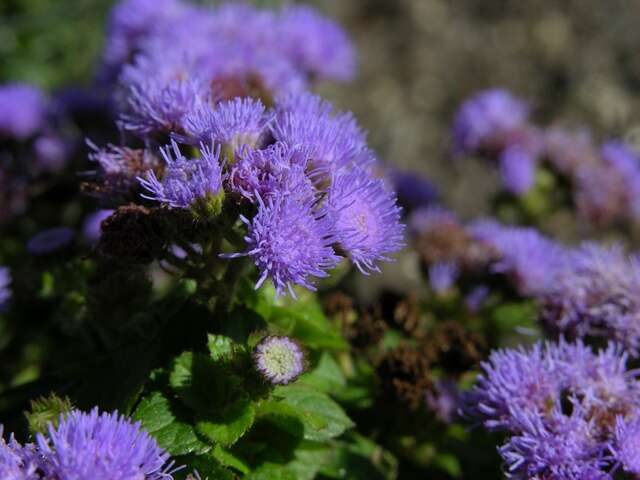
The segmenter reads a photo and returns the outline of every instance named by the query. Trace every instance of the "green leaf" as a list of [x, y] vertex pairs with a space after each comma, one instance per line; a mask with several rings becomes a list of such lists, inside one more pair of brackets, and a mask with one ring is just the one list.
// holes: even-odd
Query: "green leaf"
[[323, 352], [317, 365], [314, 369], [300, 377], [298, 384], [308, 385], [314, 387], [319, 390], [326, 393], [332, 393], [342, 389], [346, 386], [346, 380], [342, 370], [332, 355], [328, 352]]
[[[327, 395], [314, 389], [302, 386], [278, 387], [274, 392], [274, 397], [280, 398], [280, 402], [275, 402], [278, 406], [271, 404], [274, 402], [264, 402], [260, 408], [260, 414], [271, 415], [276, 423], [282, 422], [282, 418], [294, 417], [299, 420], [303, 428], [302, 435], [305, 440], [324, 441], [340, 435], [346, 430], [354, 426], [353, 422], [347, 416], [340, 406]], [[285, 427], [291, 428], [291, 423], [288, 419]]]
[[246, 462], [239, 458], [228, 450], [217, 444], [213, 449], [210, 454], [211, 455], [224, 466], [232, 468], [239, 471], [244, 474], [250, 473], [251, 468]]
[[172, 455], [185, 455], [193, 452], [200, 453], [205, 451], [209, 448], [200, 441], [190, 425], [177, 421], [171, 409], [169, 400], [159, 392], [154, 392], [142, 400], [132, 417], [142, 423], [143, 428], [153, 436], [161, 447], [165, 449]]
[[244, 480], [296, 480], [296, 475], [284, 466], [270, 463], [265, 463], [253, 472], [246, 476]]
[[235, 349], [235, 344], [233, 340], [227, 336], [208, 334], [208, 346], [211, 358], [215, 361], [230, 361], [233, 357]]
[[196, 427], [197, 431], [213, 443], [218, 443], [224, 446], [228, 446], [233, 444], [246, 433], [253, 424], [256, 413], [253, 403], [247, 400], [239, 400], [228, 406], [221, 414], [197, 422]]

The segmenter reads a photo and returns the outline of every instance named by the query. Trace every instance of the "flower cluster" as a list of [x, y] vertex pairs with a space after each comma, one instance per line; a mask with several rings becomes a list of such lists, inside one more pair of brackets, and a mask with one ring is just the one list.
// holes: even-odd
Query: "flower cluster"
[[503, 89], [494, 89], [478, 93], [462, 105], [455, 119], [452, 133], [457, 153], [476, 154], [498, 161], [503, 184], [506, 190], [517, 196], [523, 196], [535, 186], [537, 169], [545, 166], [567, 181], [571, 187], [572, 201], [581, 217], [596, 225], [610, 224], [622, 220], [636, 220], [640, 211], [640, 157], [627, 143], [619, 141], [606, 141], [600, 146], [596, 145], [588, 132], [584, 130], [573, 132], [557, 127], [541, 128], [532, 123], [529, 118], [530, 107], [524, 102]]
[[226, 3], [213, 8], [194, 5], [180, 0], [164, 0], [160, 3], [148, 0], [124, 0], [111, 13], [101, 75], [107, 80], [118, 79], [122, 94], [123, 113], [120, 124], [123, 129], [141, 134], [172, 131], [181, 132], [186, 126], [185, 115], [203, 103], [240, 96], [259, 96], [267, 100], [279, 94], [303, 91], [312, 79], [348, 80], [353, 76], [355, 68], [355, 53], [346, 34], [340, 27], [311, 8], [302, 6], [288, 6], [277, 12], [259, 9], [243, 3]]
[[140, 427], [140, 423], [134, 423], [116, 413], [100, 413], [96, 407], [89, 414], [74, 410], [65, 416], [61, 416], [57, 428], [50, 424], [46, 435], [38, 434], [35, 444], [20, 445], [13, 437], [7, 444], [3, 439], [0, 444], [0, 477], [5, 478], [27, 480], [52, 479], [87, 479], [106, 480], [115, 478], [125, 480], [170, 480], [172, 476], [169, 455], [145, 432]]
[[636, 455], [630, 455], [637, 428], [640, 386], [634, 372], [627, 369], [627, 355], [617, 346], [612, 344], [597, 353], [581, 342], [571, 343], [562, 340], [558, 343], [538, 343], [529, 348], [510, 349], [493, 352], [488, 361], [482, 364], [483, 371], [479, 376], [476, 384], [466, 395], [465, 413], [492, 431], [504, 431], [510, 434], [505, 444], [499, 448], [509, 478], [524, 479], [538, 478], [553, 479], [608, 479], [612, 470], [619, 464], [628, 472], [637, 472]]

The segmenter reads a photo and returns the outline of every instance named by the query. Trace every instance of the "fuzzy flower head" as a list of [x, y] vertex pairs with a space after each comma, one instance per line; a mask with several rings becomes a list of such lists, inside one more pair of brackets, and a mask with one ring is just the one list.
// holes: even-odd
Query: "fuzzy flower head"
[[171, 145], [160, 150], [167, 165], [163, 176], [160, 181], [153, 171], [149, 171], [145, 179], [139, 179], [142, 186], [146, 191], [142, 197], [159, 202], [174, 208], [191, 208], [197, 203], [207, 204], [215, 199], [222, 190], [222, 169], [219, 161], [220, 151], [219, 147], [215, 149], [201, 144], [200, 151], [200, 158], [194, 159], [187, 159], [181, 152], [176, 142], [172, 141]]
[[356, 58], [355, 51], [344, 30], [332, 21], [321, 15], [315, 10], [306, 6], [291, 6], [282, 10], [280, 15], [278, 32], [281, 37], [280, 44], [284, 52], [295, 64], [299, 65], [314, 77], [339, 80], [351, 80], [355, 74]]
[[188, 136], [197, 141], [207, 143], [212, 141], [223, 144], [231, 156], [238, 148], [246, 145], [255, 148], [271, 117], [266, 113], [265, 108], [261, 101], [250, 98], [237, 98], [232, 100], [220, 102], [213, 107], [207, 104], [199, 105], [185, 117], [185, 128]]
[[564, 248], [540, 234], [537, 230], [530, 228], [508, 227], [489, 220], [481, 220], [470, 225], [468, 229], [473, 238], [488, 245], [498, 253], [498, 259], [492, 266], [492, 270], [496, 273], [503, 274], [513, 280], [518, 292], [524, 295], [541, 295], [553, 287], [555, 278], [561, 269], [566, 257]]
[[31, 446], [23, 446], [18, 443], [12, 435], [8, 443], [2, 436], [3, 429], [0, 424], [0, 478], [8, 480], [37, 480], [41, 478], [38, 472], [37, 456]]
[[610, 141], [603, 144], [600, 151], [603, 160], [614, 168], [615, 172], [624, 179], [625, 195], [628, 205], [629, 215], [634, 218], [640, 217], [640, 157], [637, 152], [632, 149], [630, 145], [617, 141]]
[[15, 139], [20, 141], [25, 140], [35, 134], [44, 125], [47, 107], [46, 98], [42, 92], [36, 88], [32, 86], [24, 84], [9, 84], [0, 87], [0, 128], [0, 137], [6, 137]]
[[259, 288], [269, 277], [279, 295], [288, 291], [295, 299], [294, 284], [300, 285], [311, 290], [315, 290], [311, 277], [323, 278], [328, 276], [327, 270], [334, 268], [339, 262], [340, 258], [335, 253], [332, 247], [336, 240], [333, 231], [333, 226], [326, 211], [317, 208], [313, 201], [302, 201], [290, 196], [273, 196], [264, 201], [258, 196], [258, 211], [251, 221], [244, 217], [240, 217], [248, 227], [248, 233], [245, 239], [249, 248], [245, 253], [229, 255], [231, 257], [247, 255], [251, 257], [259, 270], [260, 277], [255, 288]]
[[429, 282], [433, 291], [439, 294], [449, 291], [455, 283], [459, 274], [459, 268], [456, 262], [451, 261], [437, 262], [430, 266], [429, 271]]
[[508, 91], [496, 88], [480, 92], [465, 102], [458, 111], [454, 120], [453, 135], [456, 148], [460, 153], [477, 153], [481, 150], [490, 149], [494, 143], [502, 141], [505, 137], [524, 126], [528, 119], [530, 109], [527, 103], [514, 96]]
[[620, 245], [605, 247], [590, 243], [586, 243], [568, 255], [568, 262], [557, 277], [554, 288], [544, 297], [542, 317], [546, 325], [550, 330], [570, 336], [585, 337], [602, 337], [618, 341], [627, 348], [630, 353], [637, 356], [640, 346], [640, 265], [638, 258], [628, 256]]
[[396, 252], [403, 247], [403, 236], [404, 226], [400, 221], [401, 210], [396, 204], [395, 194], [387, 189], [382, 180], [374, 178], [368, 171], [355, 167], [353, 170], [336, 175], [329, 189], [328, 204], [336, 220], [335, 226], [340, 247], [361, 272], [380, 271], [375, 262], [389, 260], [388, 255]]
[[155, 440], [142, 430], [139, 423], [133, 423], [127, 418], [116, 413], [100, 413], [96, 407], [88, 414], [76, 410], [61, 418], [58, 427], [50, 425], [47, 435], [37, 435], [37, 446], [46, 460], [43, 464], [42, 468], [47, 478], [65, 479], [126, 480], [168, 480], [172, 478], [168, 471], [169, 455], [159, 447]]
[[636, 419], [631, 421], [626, 421], [622, 417], [618, 417], [616, 421], [614, 443], [613, 441], [612, 452], [617, 462], [621, 464], [623, 469], [627, 472], [636, 475], [640, 475], [640, 455], [637, 453], [640, 452], [640, 419]]
[[267, 336], [256, 347], [253, 355], [256, 366], [258, 370], [263, 376], [267, 380], [272, 384], [281, 385], [287, 384], [295, 380], [305, 370], [305, 363], [304, 352], [298, 343], [287, 337], [283, 336]]
[[521, 196], [529, 191], [533, 185], [535, 180], [535, 168], [536, 164], [535, 159], [527, 150], [518, 145], [513, 145], [504, 150], [500, 157], [500, 173], [504, 187], [511, 193], [517, 196]]

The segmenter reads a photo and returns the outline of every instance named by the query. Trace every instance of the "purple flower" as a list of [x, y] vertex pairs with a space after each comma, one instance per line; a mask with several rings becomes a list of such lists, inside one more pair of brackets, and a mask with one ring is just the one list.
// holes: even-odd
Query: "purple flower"
[[0, 137], [7, 137], [22, 141], [34, 135], [44, 125], [47, 107], [47, 101], [43, 93], [35, 87], [24, 84], [8, 84], [0, 87], [0, 110], [2, 113], [0, 116]]
[[5, 311], [12, 296], [12, 291], [10, 286], [12, 281], [10, 270], [6, 267], [0, 265], [0, 313]]
[[514, 96], [506, 90], [497, 88], [482, 91], [463, 103], [456, 115], [453, 127], [453, 136], [456, 149], [461, 153], [478, 153], [482, 150], [492, 147], [494, 143], [501, 142], [504, 138], [525, 125], [528, 119], [530, 109], [527, 103]]
[[474, 238], [487, 244], [497, 251], [500, 258], [492, 267], [494, 272], [506, 275], [512, 279], [519, 292], [524, 295], [542, 295], [554, 286], [554, 281], [566, 258], [565, 249], [558, 244], [540, 234], [537, 230], [530, 228], [507, 227], [492, 221], [477, 221], [469, 226], [468, 230]]
[[67, 227], [56, 227], [42, 231], [32, 237], [27, 243], [26, 247], [28, 252], [35, 255], [42, 255], [51, 253], [57, 251], [70, 245], [75, 237], [75, 231]]
[[432, 289], [439, 294], [445, 293], [451, 289], [458, 277], [459, 273], [459, 268], [456, 262], [452, 261], [445, 261], [441, 262], [437, 262], [431, 265], [429, 269], [429, 282]]
[[614, 441], [611, 450], [616, 461], [620, 463], [626, 472], [636, 475], [640, 475], [640, 417], [630, 421], [625, 421], [623, 417], [618, 417], [616, 421]]
[[87, 216], [83, 224], [82, 231], [83, 236], [86, 241], [91, 244], [95, 244], [99, 239], [101, 235], [101, 225], [103, 220], [104, 220], [113, 214], [114, 210], [106, 209], [99, 210]]
[[42, 135], [36, 139], [33, 145], [35, 155], [39, 167], [46, 171], [56, 172], [62, 169], [66, 163], [68, 150], [67, 146], [62, 138], [52, 135]]
[[255, 348], [253, 355], [254, 361], [258, 370], [266, 380], [273, 384], [280, 385], [285, 385], [295, 380], [305, 370], [305, 360], [303, 351], [297, 342], [285, 336], [268, 336], [261, 340]]
[[435, 205], [428, 207], [420, 208], [411, 213], [408, 220], [408, 226], [409, 230], [412, 235], [419, 235], [422, 233], [432, 232], [445, 226], [454, 225], [459, 225], [459, 220], [455, 213], [440, 206]]
[[315, 10], [307, 6], [292, 6], [283, 9], [278, 20], [277, 30], [280, 38], [278, 44], [291, 61], [315, 77], [340, 80], [351, 80], [355, 74], [356, 60], [355, 51], [344, 30], [332, 21], [321, 15]]
[[452, 422], [456, 416], [460, 406], [460, 392], [455, 382], [445, 380], [436, 382], [434, 391], [428, 391], [426, 395], [426, 404], [428, 409], [433, 412], [438, 419], [442, 422], [448, 424]]
[[293, 146], [303, 146], [309, 149], [313, 162], [314, 167], [324, 171], [330, 172], [352, 164], [366, 165], [375, 161], [366, 144], [365, 134], [360, 128], [351, 113], [339, 112], [333, 115], [331, 105], [318, 97], [311, 94], [306, 93], [301, 95], [282, 98], [276, 107], [277, 115], [271, 126], [271, 130], [275, 139]]
[[188, 208], [193, 206], [196, 201], [205, 201], [214, 197], [222, 191], [222, 172], [219, 160], [220, 148], [207, 147], [202, 143], [200, 147], [200, 158], [194, 159], [187, 159], [181, 152], [176, 142], [172, 141], [171, 145], [160, 150], [166, 163], [166, 168], [163, 176], [160, 181], [152, 170], [148, 172], [146, 179], [140, 178], [140, 184], [148, 192], [141, 197], [162, 203], [174, 208]]
[[195, 110], [189, 113], [185, 118], [184, 122], [187, 135], [198, 142], [209, 142], [214, 141], [222, 144], [233, 154], [237, 148], [246, 145], [255, 147], [270, 120], [270, 116], [266, 114], [264, 106], [261, 101], [250, 98], [236, 98], [232, 100], [220, 102], [213, 107], [207, 104], [198, 105]]
[[410, 209], [423, 208], [433, 204], [439, 196], [438, 191], [434, 185], [414, 172], [393, 169], [388, 173], [397, 193], [399, 203], [405, 208]]
[[403, 248], [403, 234], [404, 226], [400, 221], [401, 210], [396, 204], [395, 195], [386, 188], [382, 180], [373, 178], [369, 171], [357, 167], [349, 171], [341, 171], [334, 177], [328, 193], [328, 203], [330, 210], [335, 217], [335, 225], [338, 242], [341, 248], [362, 273], [370, 271], [380, 271], [375, 262], [389, 260], [388, 255]]
[[107, 31], [100, 74], [101, 79], [107, 83], [115, 80], [122, 66], [129, 61], [152, 32], [172, 22], [186, 12], [187, 6], [178, 0], [122, 0], [110, 11], [107, 27]]
[[629, 209], [625, 179], [611, 166], [603, 163], [580, 165], [574, 173], [573, 181], [574, 185], [574, 202], [581, 217], [596, 225], [607, 225], [618, 220], [623, 220], [628, 217]]
[[465, 297], [464, 302], [466, 307], [471, 313], [475, 313], [479, 311], [483, 306], [486, 302], [490, 294], [490, 290], [488, 286], [484, 285], [479, 285], [471, 290]]
[[251, 221], [241, 216], [242, 221], [248, 226], [248, 233], [246, 237], [247, 249], [246, 253], [225, 255], [230, 258], [247, 255], [251, 257], [258, 268], [260, 276], [255, 288], [260, 287], [266, 279], [270, 278], [279, 296], [287, 291], [295, 298], [294, 284], [300, 285], [311, 290], [315, 290], [311, 277], [323, 278], [329, 276], [325, 271], [335, 267], [341, 259], [335, 253], [332, 246], [336, 241], [332, 222], [324, 209], [317, 209], [312, 199], [304, 202], [290, 196], [273, 196], [264, 201], [258, 196], [259, 209]]
[[37, 480], [41, 478], [37, 471], [38, 466], [36, 462], [36, 457], [31, 446], [23, 446], [18, 443], [12, 435], [8, 443], [2, 438], [3, 429], [0, 424], [0, 478], [8, 480]]
[[57, 428], [50, 425], [47, 435], [37, 434], [37, 445], [45, 460], [41, 466], [46, 478], [111, 480], [115, 478], [123, 480], [168, 480], [172, 478], [169, 472], [169, 455], [159, 447], [155, 440], [142, 430], [139, 423], [134, 423], [117, 413], [100, 413], [96, 407], [88, 414], [76, 410], [61, 418]]
[[543, 299], [542, 317], [546, 327], [555, 332], [578, 337], [602, 337], [616, 340], [625, 346], [633, 355], [637, 355], [640, 346], [640, 264], [638, 258], [627, 256], [620, 245], [604, 247], [591, 243], [586, 243], [567, 256], [566, 265], [555, 279], [553, 287]]
[[581, 130], [574, 132], [552, 127], [545, 132], [543, 140], [545, 157], [550, 162], [554, 169], [563, 174], [568, 175], [573, 175], [580, 165], [597, 164], [598, 160], [597, 152], [592, 139], [590, 132], [586, 130]]
[[236, 192], [253, 202], [257, 201], [258, 196], [264, 199], [274, 195], [292, 195], [302, 199], [312, 199], [316, 193], [312, 182], [315, 176], [313, 171], [309, 172], [309, 153], [307, 149], [300, 147], [292, 147], [280, 142], [276, 143], [262, 150], [256, 150], [248, 148], [241, 149], [238, 153], [239, 158], [236, 164], [232, 166], [229, 183], [232, 191]]
[[505, 149], [500, 156], [500, 174], [505, 188], [514, 195], [520, 196], [528, 192], [534, 184], [535, 178], [535, 169], [536, 165], [535, 158], [524, 148], [516, 144]]
[[618, 174], [622, 177], [626, 188], [626, 196], [628, 200], [629, 212], [632, 217], [640, 217], [640, 158], [636, 152], [628, 145], [622, 142], [616, 141], [610, 141], [603, 144], [601, 148], [601, 154], [604, 161], [613, 167]]

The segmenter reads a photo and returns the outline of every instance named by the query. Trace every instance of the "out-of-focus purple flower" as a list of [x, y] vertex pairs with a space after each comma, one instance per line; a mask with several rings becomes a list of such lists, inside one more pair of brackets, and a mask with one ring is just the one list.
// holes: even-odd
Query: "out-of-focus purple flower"
[[546, 131], [543, 138], [544, 148], [544, 155], [554, 169], [565, 175], [573, 175], [578, 168], [582, 165], [593, 165], [598, 163], [597, 152], [592, 139], [590, 132], [586, 130], [570, 131], [559, 128], [552, 127]]
[[257, 201], [258, 196], [264, 200], [274, 195], [291, 195], [304, 200], [312, 199], [315, 194], [313, 183], [314, 177], [314, 172], [309, 170], [309, 162], [310, 158], [308, 150], [302, 147], [291, 147], [281, 142], [277, 142], [262, 150], [256, 150], [248, 148], [241, 149], [238, 153], [239, 160], [232, 167], [229, 181], [231, 189], [253, 202]]
[[494, 272], [504, 274], [512, 278], [519, 292], [524, 295], [541, 295], [554, 287], [555, 278], [561, 269], [566, 258], [566, 253], [563, 247], [540, 234], [537, 230], [530, 228], [507, 227], [492, 221], [478, 221], [469, 225], [468, 230], [475, 239], [486, 243], [497, 251], [500, 258], [492, 267]]
[[629, 210], [625, 180], [612, 166], [601, 163], [593, 165], [589, 164], [578, 167], [573, 176], [574, 189], [573, 198], [579, 215], [594, 225], [607, 225], [619, 220], [627, 219]]
[[460, 406], [460, 392], [455, 382], [451, 381], [440, 381], [436, 382], [434, 391], [428, 391], [426, 395], [426, 404], [428, 409], [442, 422], [448, 424], [452, 422], [456, 416]]
[[108, 21], [106, 38], [100, 74], [101, 81], [110, 82], [115, 80], [122, 66], [129, 61], [140, 48], [145, 39], [154, 31], [173, 21], [186, 11], [187, 6], [178, 0], [122, 0], [111, 10]]
[[474, 313], [478, 312], [483, 306], [488, 298], [490, 294], [490, 290], [488, 286], [484, 285], [479, 285], [469, 292], [466, 296], [464, 300], [466, 308], [471, 312]]
[[355, 74], [356, 56], [354, 49], [344, 30], [332, 21], [321, 15], [315, 10], [306, 6], [292, 6], [282, 9], [277, 27], [280, 38], [279, 46], [291, 61], [308, 72], [314, 77], [339, 80], [351, 80]]
[[615, 456], [619, 447], [614, 441], [620, 429], [620, 418], [635, 418], [640, 404], [638, 394], [640, 390], [637, 370], [627, 370], [628, 355], [617, 345], [609, 344], [607, 348], [596, 352], [582, 342], [570, 343], [562, 340], [558, 343], [538, 343], [527, 349], [494, 351], [488, 361], [482, 364], [483, 371], [474, 387], [466, 394], [464, 411], [490, 429], [510, 432], [512, 436], [499, 450], [506, 464], [509, 477], [519, 479], [541, 478], [558, 479], [609, 479], [613, 459], [607, 453], [612, 446]]
[[375, 262], [389, 260], [387, 256], [399, 250], [404, 246], [403, 236], [404, 226], [400, 221], [400, 209], [396, 204], [395, 195], [386, 188], [382, 180], [373, 178], [371, 173], [361, 168], [357, 167], [347, 172], [341, 172], [335, 176], [328, 192], [328, 203], [332, 216], [335, 216], [335, 225], [338, 242], [341, 248], [362, 273], [379, 270]]
[[269, 278], [272, 282], [278, 295], [288, 292], [295, 298], [294, 285], [300, 285], [311, 290], [315, 290], [311, 277], [323, 278], [328, 276], [326, 271], [333, 268], [339, 263], [340, 259], [335, 253], [332, 246], [336, 241], [333, 223], [324, 209], [318, 210], [312, 199], [304, 202], [290, 196], [273, 196], [264, 201], [258, 196], [259, 209], [251, 221], [241, 216], [242, 221], [248, 226], [248, 233], [246, 237], [247, 249], [246, 253], [225, 255], [230, 258], [247, 255], [251, 257], [259, 270], [260, 277], [256, 285], [257, 289]]
[[0, 137], [4, 137], [13, 138], [20, 141], [25, 140], [29, 137], [33, 136], [44, 124], [47, 111], [47, 101], [45, 96], [42, 91], [32, 86], [24, 84], [8, 84], [0, 87], [0, 113]]
[[0, 313], [5, 311], [12, 296], [12, 292], [10, 287], [12, 280], [10, 270], [6, 267], [0, 265]]
[[32, 237], [27, 243], [26, 247], [28, 252], [35, 255], [41, 255], [48, 254], [66, 247], [71, 244], [75, 236], [75, 231], [67, 227], [57, 227], [42, 231]]
[[309, 149], [313, 162], [314, 167], [324, 171], [331, 172], [352, 163], [363, 165], [371, 163], [375, 160], [367, 147], [365, 135], [358, 125], [351, 113], [338, 112], [333, 115], [331, 105], [315, 95], [307, 93], [300, 95], [281, 99], [276, 107], [276, 119], [271, 125], [271, 130], [275, 139], [291, 146], [303, 146]]
[[140, 183], [147, 193], [142, 194], [143, 198], [154, 200], [174, 208], [189, 208], [197, 201], [201, 201], [209, 197], [215, 197], [222, 189], [222, 171], [220, 163], [220, 148], [207, 147], [204, 143], [200, 147], [200, 158], [194, 159], [187, 159], [181, 152], [176, 142], [172, 141], [171, 145], [160, 150], [166, 163], [164, 174], [159, 181], [154, 171], [150, 170], [145, 178], [140, 178]]
[[187, 136], [197, 143], [214, 141], [222, 144], [233, 154], [237, 148], [246, 145], [252, 147], [256, 146], [270, 119], [261, 101], [250, 98], [236, 98], [232, 100], [220, 102], [214, 106], [207, 104], [199, 105], [185, 117], [184, 123]]
[[626, 195], [628, 203], [629, 213], [631, 216], [636, 218], [640, 217], [640, 157], [629, 145], [618, 141], [610, 141], [603, 144], [601, 148], [601, 154], [604, 161], [613, 167], [618, 174], [622, 177], [626, 188]]
[[482, 150], [491, 149], [493, 144], [502, 142], [504, 138], [524, 126], [528, 119], [530, 109], [527, 103], [514, 96], [507, 90], [496, 88], [483, 91], [475, 95], [464, 103], [458, 111], [455, 118], [453, 128], [453, 136], [456, 150], [462, 153], [477, 153]]
[[437, 262], [430, 266], [429, 271], [429, 283], [434, 292], [440, 294], [445, 293], [450, 290], [457, 280], [459, 273], [459, 268], [456, 262], [450, 261], [445, 261], [441, 262]]
[[132, 182], [139, 175], [158, 166], [158, 158], [153, 155], [146, 149], [135, 149], [117, 146], [110, 144], [101, 149], [90, 141], [86, 141], [91, 151], [88, 158], [99, 165], [101, 174], [109, 176], [119, 176], [125, 178], [129, 178]]
[[67, 479], [97, 479], [104, 480], [117, 478], [125, 480], [171, 480], [169, 455], [159, 447], [156, 441], [140, 428], [140, 423], [134, 423], [117, 413], [100, 413], [96, 407], [88, 414], [76, 410], [61, 418], [58, 427], [50, 425], [47, 435], [37, 434], [37, 445], [44, 458], [41, 468], [46, 478]]
[[440, 206], [434, 205], [434, 206], [418, 209], [411, 213], [408, 220], [408, 228], [412, 235], [417, 235], [435, 230], [447, 225], [459, 225], [459, 220], [455, 213]]
[[528, 192], [534, 184], [536, 162], [534, 157], [524, 148], [516, 144], [505, 149], [500, 156], [500, 173], [504, 187], [513, 194], [519, 196]]
[[408, 209], [412, 209], [423, 208], [433, 204], [438, 198], [439, 194], [436, 187], [416, 173], [402, 170], [393, 169], [389, 175], [397, 193], [399, 203], [404, 207]]
[[285, 385], [295, 380], [299, 375], [303, 373], [305, 366], [304, 352], [298, 343], [286, 336], [268, 336], [261, 340], [255, 348], [253, 355], [256, 366], [258, 370], [266, 380], [275, 385]]
[[87, 216], [83, 224], [82, 233], [84, 238], [88, 243], [93, 244], [99, 240], [101, 233], [101, 227], [102, 221], [113, 214], [114, 210], [106, 209], [99, 210]]
[[55, 172], [61, 170], [64, 166], [67, 160], [68, 148], [63, 139], [57, 136], [51, 135], [42, 135], [36, 139], [33, 145], [34, 150], [38, 166], [45, 171]]
[[619, 416], [616, 421], [614, 442], [611, 448], [615, 460], [620, 463], [626, 472], [636, 475], [640, 475], [640, 455], [637, 454], [640, 450], [640, 418], [635, 418], [634, 420], [628, 421]]
[[10, 480], [39, 480], [41, 477], [38, 472], [37, 458], [33, 450], [32, 446], [23, 446], [18, 443], [12, 435], [8, 443], [2, 437], [3, 429], [0, 425], [0, 478]]
[[571, 336], [583, 337], [588, 336], [614, 339], [624, 345], [633, 354], [637, 356], [640, 346], [640, 261], [635, 257], [627, 256], [620, 245], [604, 247], [591, 243], [586, 243], [568, 255], [566, 265], [556, 277], [553, 287], [543, 299], [542, 318], [545, 324], [551, 331]]

